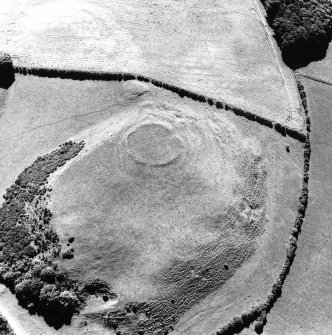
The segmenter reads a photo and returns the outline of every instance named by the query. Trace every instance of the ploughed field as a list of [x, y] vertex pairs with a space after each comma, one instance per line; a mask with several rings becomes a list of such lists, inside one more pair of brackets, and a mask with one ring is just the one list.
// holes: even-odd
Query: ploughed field
[[34, 1], [24, 0], [16, 1], [4, 0], [0, 13], [3, 22], [0, 28], [0, 49], [11, 54], [15, 66], [30, 66], [117, 72], [128, 72], [142, 75], [201, 94], [225, 101], [295, 129], [302, 129], [303, 125], [300, 106], [292, 71], [283, 64], [279, 50], [266, 21], [264, 9], [258, 0], [248, 0], [164, 1], [118, 0], [114, 1], [86, 0], [67, 1], [63, 0]]

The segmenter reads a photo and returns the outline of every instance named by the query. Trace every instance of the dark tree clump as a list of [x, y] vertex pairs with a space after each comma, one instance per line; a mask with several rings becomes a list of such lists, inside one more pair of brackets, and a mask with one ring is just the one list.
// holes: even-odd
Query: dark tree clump
[[49, 154], [38, 158], [32, 165], [24, 170], [17, 178], [14, 185], [7, 189], [2, 206], [0, 208], [0, 280], [15, 293], [21, 306], [25, 307], [32, 313], [37, 313], [43, 316], [48, 323], [56, 328], [68, 323], [75, 312], [80, 302], [75, 282], [59, 272], [56, 261], [61, 250], [58, 237], [50, 225], [51, 212], [46, 208], [46, 198], [51, 189], [46, 184], [48, 176], [82, 150], [84, 143], [67, 142]]
[[261, 0], [266, 10], [268, 21], [275, 34], [275, 37], [281, 49], [284, 62], [290, 67], [294, 69], [308, 65], [312, 61], [324, 59], [328, 45], [332, 38], [332, 2], [328, 0]]
[[6, 54], [0, 54], [0, 88], [7, 89], [12, 85], [15, 80], [14, 68], [13, 67], [12, 61], [10, 56]]
[[0, 317], [0, 335], [15, 335], [13, 331], [10, 328], [6, 320], [1, 316]]

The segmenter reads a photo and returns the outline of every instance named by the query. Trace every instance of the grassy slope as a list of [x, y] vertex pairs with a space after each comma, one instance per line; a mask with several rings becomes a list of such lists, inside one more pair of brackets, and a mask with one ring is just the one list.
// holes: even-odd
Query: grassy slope
[[64, 142], [70, 137], [109, 115], [119, 108], [122, 100], [120, 96], [123, 92], [121, 85], [113, 83], [87, 82], [75, 82], [70, 80], [48, 79], [16, 75], [16, 80], [9, 92], [9, 98], [3, 110], [0, 119], [0, 154], [1, 158], [0, 165], [0, 194], [4, 194], [6, 189], [14, 182], [17, 176], [24, 168], [32, 163], [37, 157], [50, 151], [55, 147]]
[[[8, 97], [2, 107], [0, 119], [0, 153], [1, 157], [0, 168], [0, 191], [1, 195], [5, 193], [5, 189], [11, 185], [19, 174], [39, 156], [50, 151], [77, 133], [104, 119], [116, 111], [121, 110], [121, 106], [127, 97], [123, 85], [118, 83], [82, 82], [75, 82], [70, 80], [44, 79], [27, 76], [16, 75], [16, 81], [7, 93]], [[29, 334], [43, 333], [50, 334], [54, 332], [40, 317], [32, 316], [25, 310], [17, 306], [16, 298], [7, 292], [0, 300], [8, 309], [10, 314], [15, 316], [16, 320], [23, 329], [28, 329]], [[69, 334], [73, 334], [73, 330], [68, 330]], [[92, 131], [87, 130], [88, 137]], [[67, 328], [61, 330], [66, 333]]]
[[[230, 113], [226, 115], [248, 136], [259, 136], [260, 142], [264, 144], [264, 150], [268, 155], [272, 165], [275, 164], [274, 177], [271, 176], [271, 202], [277, 203], [271, 207], [271, 226], [267, 229], [270, 235], [266, 236], [260, 250], [251, 263], [240, 270], [234, 278], [219, 291], [212, 295], [191, 311], [180, 321], [179, 328], [182, 334], [186, 328], [191, 333], [195, 331], [199, 333], [214, 331], [224, 322], [251, 305], [258, 299], [264, 299], [269, 290], [273, 278], [277, 275], [284, 256], [284, 242], [288, 240], [291, 227], [294, 221], [297, 201], [299, 195], [302, 170], [302, 145], [289, 138], [284, 138], [274, 131], [237, 117]], [[89, 270], [85, 269], [91, 274], [106, 276], [109, 270], [105, 271], [106, 265], [103, 258], [98, 257], [98, 252], [94, 255], [89, 252], [84, 254], [86, 264], [89, 264]], [[158, 101], [170, 100], [180, 106], [188, 105], [195, 109], [201, 109], [201, 104], [192, 102], [186, 99], [173, 98], [171, 94], [161, 92], [161, 96], [153, 98]], [[106, 235], [104, 227], [100, 227], [101, 237], [89, 235], [97, 242], [98, 250], [103, 246], [98, 240]], [[80, 236], [79, 229], [74, 229], [74, 224], [72, 232], [68, 225], [68, 233]], [[59, 190], [60, 194], [54, 193], [59, 200], [65, 190], [64, 184]], [[82, 259], [79, 253], [80, 246], [76, 244], [77, 259], [80, 263]], [[66, 263], [69, 268], [75, 267], [75, 258], [71, 261]], [[291, 154], [285, 152], [286, 144], [290, 144]], [[189, 320], [194, 317], [198, 318], [195, 323]], [[208, 112], [212, 108], [205, 106], [203, 108]], [[210, 322], [212, 316], [216, 319], [216, 323]], [[85, 172], [92, 171], [87, 166]], [[250, 298], [245, 292], [251, 292]], [[68, 237], [64, 231], [64, 239]], [[69, 212], [75, 212], [74, 207]], [[226, 305], [227, 309], [220, 308]], [[97, 257], [94, 262], [92, 257]], [[207, 304], [212, 307], [207, 309]], [[288, 179], [284, 181], [286, 175]], [[276, 240], [280, 243], [272, 242]], [[106, 257], [108, 261], [110, 256]], [[113, 276], [111, 271], [109, 275]]]
[[[276, 133], [247, 121], [235, 117], [231, 120], [249, 136], [258, 137], [260, 142], [264, 144], [263, 151], [267, 153], [271, 164], [268, 172], [273, 174], [270, 181], [271, 202], [275, 205], [270, 207], [270, 224], [264, 237], [259, 243], [259, 248], [254, 257], [237, 272], [235, 276], [220, 289], [209, 296], [199, 304], [186, 313], [175, 328], [175, 334], [210, 334], [216, 331], [221, 325], [247, 309], [257, 302], [265, 299], [274, 276], [279, 273], [281, 263], [285, 253], [284, 244], [289, 237], [290, 229], [294, 222], [297, 200], [300, 190], [300, 180], [302, 173], [303, 158], [302, 153], [302, 145], [288, 138], [284, 138]], [[285, 148], [288, 143], [291, 147], [290, 154], [287, 154]], [[287, 176], [287, 180], [282, 179]]]
[[[117, 115], [125, 112], [128, 105], [123, 94], [123, 84], [84, 83], [17, 76], [17, 80], [11, 90], [8, 103], [0, 122], [2, 142], [8, 145], [1, 147], [3, 158], [1, 172], [6, 178], [0, 181], [3, 189], [11, 184], [19, 172], [39, 155], [49, 151], [69, 137], [87, 128], [87, 121], [93, 124], [107, 118], [111, 114]], [[296, 181], [301, 173], [301, 163], [300, 144], [288, 138], [283, 139], [280, 135], [255, 123], [240, 119], [230, 113], [229, 117], [246, 133], [255, 134], [264, 133], [267, 140], [266, 145], [275, 148], [274, 142], [278, 143], [276, 151], [276, 160], [281, 163], [283, 159], [288, 160], [285, 148], [286, 144], [290, 144], [292, 159], [295, 159], [294, 163], [288, 162], [290, 171], [299, 169], [297, 173], [289, 177], [295, 181], [291, 188], [294, 193], [287, 191], [289, 198], [285, 198], [283, 193], [279, 193], [279, 199], [284, 201], [283, 213], [275, 213], [275, 217], [279, 218], [275, 237], [280, 241], [288, 239], [288, 220], [292, 213], [292, 208], [288, 208], [287, 202], [298, 196]], [[261, 255], [255, 260], [259, 262], [259, 267], [249, 279], [249, 285], [245, 288], [253, 291], [252, 296], [263, 298], [269, 287], [271, 272], [277, 273], [280, 259], [278, 257], [283, 251], [283, 242], [273, 249], [267, 249], [270, 253], [265, 260], [260, 259]], [[232, 316], [234, 309], [250, 305], [250, 299], [243, 300], [242, 280], [252, 268], [249, 266], [242, 271], [226, 289], [227, 300], [234, 298], [234, 288], [237, 288], [239, 307], [231, 305], [222, 317], [218, 314], [218, 320], [222, 320]], [[176, 98], [175, 103], [181, 105], [192, 104], [192, 108], [202, 108], [201, 104], [185, 99]], [[150, 96], [152, 100], [174, 101], [171, 93], [163, 94], [159, 97]], [[113, 106], [102, 112], [79, 118], [73, 116], [101, 109], [106, 106]], [[89, 130], [85, 130], [85, 136], [93, 135]], [[210, 108], [205, 104], [204, 109], [208, 112]], [[262, 277], [257, 285], [257, 275]], [[79, 125], [76, 120], [84, 120]], [[39, 128], [35, 127], [43, 124], [48, 124]], [[69, 119], [65, 118], [69, 113]], [[214, 303], [218, 306], [218, 300]], [[27, 322], [28, 318], [21, 322]], [[14, 168], [8, 169], [9, 165]], [[220, 325], [219, 321], [215, 327]], [[200, 308], [205, 308], [203, 304]]]
[[[5, 159], [1, 171], [8, 179], [2, 180], [4, 189], [13, 181], [18, 173], [38, 155], [46, 152], [76, 133], [87, 127], [86, 120], [77, 125], [77, 118], [71, 119], [32, 130], [30, 126], [37, 126], [44, 123], [48, 124], [62, 120], [64, 116], [80, 114], [103, 107], [106, 99], [111, 102], [118, 99], [120, 90], [111, 84], [93, 83], [80, 83], [68, 81], [62, 82], [55, 80], [48, 80], [29, 77], [25, 78], [18, 76], [17, 81], [13, 87], [7, 109], [0, 120], [1, 134], [1, 143], [9, 143], [5, 147], [1, 148]], [[247, 121], [244, 121], [242, 126], [244, 131], [251, 127], [254, 134], [260, 132], [260, 126], [256, 125], [257, 128]], [[93, 123], [99, 118], [103, 119], [106, 114], [96, 114], [87, 119]], [[283, 144], [280, 144], [280, 152], [282, 152], [289, 139], [285, 139]], [[109, 112], [121, 110], [120, 104], [113, 108], [109, 108]], [[265, 268], [267, 274], [271, 269], [269, 263]], [[9, 163], [15, 169], [8, 169]], [[109, 94], [109, 87], [114, 94]], [[288, 223], [282, 221], [281, 226]], [[298, 150], [295, 144], [294, 151]], [[65, 107], [62, 100], [66, 102]], [[280, 135], [276, 134], [279, 140]]]
[[[2, 15], [4, 22], [0, 31], [10, 39], [0, 41], [1, 48], [11, 54], [16, 65], [23, 64], [41, 66], [119, 71], [138, 73], [206, 95], [222, 99], [283, 123], [296, 127], [302, 127], [302, 119], [298, 112], [299, 104], [296, 86], [290, 70], [283, 65], [280, 54], [267, 26], [258, 0], [190, 1], [125, 1], [121, 0], [109, 2], [98, 0], [87, 0], [73, 1], [68, 4], [63, 0], [51, 1], [36, 1], [33, 6], [26, 0], [10, 7], [6, 13]], [[293, 110], [292, 116], [288, 110]]]
[[332, 119], [331, 106], [332, 87], [306, 79], [301, 79], [304, 84], [309, 102], [309, 109], [311, 113], [312, 128], [311, 133], [312, 155], [311, 162], [309, 188], [310, 192], [309, 203], [302, 233], [299, 239], [297, 255], [283, 289], [282, 297], [278, 301], [268, 317], [268, 322], [264, 334], [330, 334], [332, 330], [332, 309], [331, 300], [332, 292], [331, 285], [332, 271], [331, 260], [332, 256], [331, 249], [332, 228], [331, 223], [332, 212], [331, 185], [332, 176], [330, 167], [332, 163], [331, 130]]

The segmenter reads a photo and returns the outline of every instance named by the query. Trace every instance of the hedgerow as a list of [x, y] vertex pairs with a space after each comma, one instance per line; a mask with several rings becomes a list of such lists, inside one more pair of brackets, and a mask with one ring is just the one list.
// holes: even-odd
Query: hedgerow
[[319, 60], [325, 57], [326, 51], [331, 40], [332, 36], [332, 2], [328, 0], [261, 0], [266, 10], [269, 24], [274, 31], [277, 42], [282, 51], [283, 61], [290, 67], [294, 69], [305, 66], [312, 61]]
[[[233, 335], [240, 332], [245, 328], [253, 324], [257, 335], [262, 333], [267, 320], [267, 315], [270, 311], [282, 293], [282, 288], [296, 255], [298, 238], [302, 227], [308, 203], [309, 190], [308, 190], [310, 159], [311, 154], [310, 131], [310, 120], [306, 96], [302, 83], [298, 79], [297, 83], [306, 117], [307, 132], [305, 136], [303, 173], [302, 188], [298, 204], [297, 216], [291, 234], [282, 268], [279, 274], [275, 279], [270, 293], [267, 297], [266, 301], [235, 317], [227, 323], [220, 329], [216, 333], [216, 335]], [[275, 129], [280, 132], [283, 132], [282, 126], [279, 125], [280, 129]]]

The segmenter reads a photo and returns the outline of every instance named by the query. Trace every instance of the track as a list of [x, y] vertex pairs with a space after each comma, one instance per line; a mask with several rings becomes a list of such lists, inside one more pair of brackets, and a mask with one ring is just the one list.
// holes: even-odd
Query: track
[[[0, 313], [7, 321], [10, 327], [14, 332], [17, 335], [30, 335], [32, 334], [28, 334], [17, 321], [16, 319], [10, 312], [6, 306], [6, 305], [1, 302], [0, 303]], [[2, 291], [0, 294], [0, 295], [4, 293], [3, 290]]]

